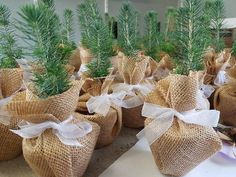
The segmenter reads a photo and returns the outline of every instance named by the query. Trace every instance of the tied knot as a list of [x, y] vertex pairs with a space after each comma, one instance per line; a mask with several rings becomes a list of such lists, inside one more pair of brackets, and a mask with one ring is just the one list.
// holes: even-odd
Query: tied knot
[[30, 123], [26, 121], [22, 121], [18, 124], [19, 130], [10, 130], [14, 133], [22, 137], [23, 138], [29, 139], [38, 137], [45, 131], [49, 129], [52, 129], [52, 131], [59, 139], [63, 144], [71, 146], [78, 146], [82, 147], [83, 145], [77, 140], [85, 136], [92, 131], [92, 125], [89, 123], [84, 121], [82, 122], [74, 123], [70, 122], [75, 118], [71, 115], [68, 119], [62, 122], [58, 123], [51, 121], [47, 121], [42, 123], [36, 124]]
[[147, 117], [153, 119], [153, 121], [146, 126], [141, 132], [136, 135], [140, 139], [144, 137], [146, 137], [149, 143], [150, 144], [151, 144], [161, 137], [172, 125], [175, 117], [185, 122], [186, 123], [199, 125], [204, 126], [212, 127], [216, 127], [218, 123], [219, 119], [219, 111], [213, 110], [206, 110], [196, 111], [195, 109], [181, 113], [175, 110], [176, 109], [162, 107], [157, 105], [148, 103], [144, 103], [142, 111], [142, 116]]

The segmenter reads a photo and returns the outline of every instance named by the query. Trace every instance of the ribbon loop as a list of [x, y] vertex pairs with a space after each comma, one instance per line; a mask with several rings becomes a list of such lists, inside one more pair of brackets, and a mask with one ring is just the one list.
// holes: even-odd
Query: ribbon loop
[[47, 121], [39, 124], [35, 124], [24, 121], [20, 122], [18, 125], [20, 129], [18, 130], [10, 130], [14, 133], [24, 138], [29, 139], [39, 137], [44, 131], [48, 129], [52, 129], [54, 134], [56, 135], [63, 144], [71, 146], [77, 146], [82, 147], [83, 145], [77, 140], [85, 136], [92, 131], [92, 126], [90, 123], [86, 122], [80, 122], [75, 124], [71, 123], [70, 122], [75, 118], [71, 115], [68, 119], [60, 123], [58, 123], [51, 121]]
[[88, 109], [89, 113], [93, 113], [95, 112], [104, 116], [106, 116], [108, 114], [109, 110], [112, 105], [113, 104], [121, 107], [123, 99], [125, 98], [126, 94], [126, 92], [122, 91], [123, 92], [108, 94], [103, 94], [99, 96], [92, 97], [88, 100], [86, 104]]
[[199, 110], [201, 111], [192, 110], [185, 112], [180, 113], [175, 110], [171, 108], [166, 108], [153, 104], [148, 103], [144, 103], [144, 105], [142, 111], [142, 116], [147, 117], [153, 119], [153, 121], [148, 124], [141, 132], [136, 135], [140, 139], [144, 137], [145, 136], [150, 144], [151, 144], [163, 135], [172, 125], [175, 117], [187, 123], [189, 123], [203, 126], [216, 127], [218, 123], [219, 119], [219, 111], [213, 110]]

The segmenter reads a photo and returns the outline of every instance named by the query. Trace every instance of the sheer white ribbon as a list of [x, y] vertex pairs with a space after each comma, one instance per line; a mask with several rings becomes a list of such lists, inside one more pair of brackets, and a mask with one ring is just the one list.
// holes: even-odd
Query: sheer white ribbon
[[227, 84], [229, 81], [229, 79], [227, 75], [226, 71], [222, 70], [220, 70], [217, 75], [214, 81], [214, 84], [218, 86], [221, 86]]
[[33, 62], [33, 60], [19, 59], [16, 60], [18, 64], [23, 71], [23, 78], [25, 82], [29, 82], [29, 81], [33, 80], [34, 76], [33, 78], [32, 67], [28, 64], [30, 61]]
[[215, 127], [217, 126], [219, 119], [219, 111], [213, 110], [203, 110], [199, 111], [193, 110], [181, 113], [180, 113], [175, 110], [171, 108], [167, 108], [161, 107], [157, 105], [148, 103], [144, 103], [144, 105], [142, 111], [142, 116], [147, 117], [153, 119], [153, 121], [146, 126], [141, 132], [136, 135], [140, 139], [144, 137], [148, 140], [149, 144], [152, 144], [156, 140], [162, 136], [172, 125], [175, 117], [187, 123], [195, 124], [204, 126]]
[[81, 64], [80, 67], [79, 71], [78, 71], [76, 76], [79, 77], [85, 72], [88, 71], [87, 64]]
[[210, 109], [210, 104], [207, 98], [209, 98], [215, 90], [213, 86], [209, 85], [202, 84], [199, 90], [198, 89], [197, 98], [197, 104], [196, 108], [197, 110], [201, 110]]
[[154, 88], [154, 85], [149, 83], [138, 84], [136, 85], [132, 85], [124, 83], [120, 83], [122, 84], [117, 84], [113, 85], [113, 91], [114, 93], [125, 92], [127, 96], [131, 96], [130, 98], [123, 100], [122, 105], [121, 103], [120, 107], [129, 108], [133, 108], [142, 105], [144, 101], [140, 96], [136, 94], [137, 91], [141, 93], [144, 96], [148, 95]]
[[19, 126], [20, 130], [10, 130], [14, 133], [24, 138], [29, 139], [39, 137], [44, 131], [48, 129], [52, 129], [54, 134], [56, 135], [63, 144], [71, 146], [77, 146], [81, 147], [83, 146], [79, 141], [78, 139], [83, 137], [85, 136], [92, 131], [92, 126], [91, 124], [87, 122], [71, 123], [71, 121], [75, 118], [71, 115], [68, 119], [60, 123], [58, 123], [51, 121], [47, 121], [42, 123], [36, 124], [31, 123], [24, 121], [20, 122], [18, 126]]
[[101, 115], [106, 116], [108, 114], [109, 110], [112, 105], [113, 104], [119, 106], [121, 106], [124, 98], [125, 98], [126, 94], [126, 92], [122, 91], [123, 92], [108, 94], [103, 94], [99, 96], [92, 97], [88, 100], [86, 104], [88, 109], [89, 113], [94, 113], [103, 114]]

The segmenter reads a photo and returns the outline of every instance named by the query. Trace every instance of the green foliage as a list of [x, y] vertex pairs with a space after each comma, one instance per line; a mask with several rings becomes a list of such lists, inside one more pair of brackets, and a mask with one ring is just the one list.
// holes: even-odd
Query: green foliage
[[234, 41], [232, 49], [232, 53], [235, 57], [236, 55], [236, 41]]
[[90, 76], [94, 78], [99, 77], [104, 77], [108, 75], [109, 73], [109, 69], [111, 66], [110, 59], [112, 51], [112, 40], [111, 36], [107, 35], [109, 34], [109, 31], [108, 26], [103, 23], [96, 22], [91, 30], [90, 43], [90, 50], [94, 56], [94, 59], [86, 66], [88, 67]]
[[46, 98], [50, 96], [60, 94], [69, 89], [70, 85], [68, 74], [65, 70], [65, 65], [67, 62], [61, 51], [62, 50], [60, 45], [62, 40], [60, 28], [61, 30], [60, 22], [59, 18], [55, 12], [55, 9], [53, 5], [44, 4], [43, 2], [39, 1], [37, 5], [26, 5], [22, 7], [20, 12], [18, 13], [21, 18], [16, 22], [18, 22], [17, 26], [19, 30], [23, 33], [22, 39], [26, 42], [28, 50], [32, 52], [32, 57], [38, 59], [38, 65], [34, 73], [35, 79], [33, 80], [38, 96], [42, 98]]
[[203, 5], [201, 0], [184, 0], [184, 7], [180, 8], [177, 12], [177, 29], [176, 34], [177, 50], [178, 54], [176, 58], [176, 66], [177, 64], [176, 72], [180, 74], [188, 74], [190, 70], [195, 71], [203, 69], [203, 64], [202, 59], [203, 53], [207, 46], [207, 42], [205, 38], [205, 32], [210, 26], [204, 26], [205, 23], [202, 22], [203, 10]]
[[173, 34], [175, 30], [176, 26], [176, 18], [177, 12], [176, 8], [170, 7], [169, 7], [166, 12], [165, 17], [165, 25], [164, 40], [166, 41], [170, 41], [171, 39], [172, 37], [173, 39]]
[[84, 0], [84, 2], [78, 6], [77, 11], [78, 16], [79, 20], [80, 27], [81, 33], [81, 42], [83, 46], [89, 48], [89, 42], [91, 34], [90, 31], [91, 25], [92, 25], [98, 22], [102, 22], [102, 17], [98, 9], [98, 7], [96, 1], [97, 0]]
[[10, 10], [7, 6], [3, 5], [0, 5], [0, 49], [0, 68], [15, 68], [18, 66], [16, 60], [16, 59], [20, 59], [22, 56], [22, 51], [17, 45], [15, 37], [14, 30], [13, 26], [10, 21], [10, 14], [11, 16]]
[[73, 41], [74, 37], [74, 28], [73, 30], [74, 22], [74, 16], [73, 11], [69, 9], [65, 9], [63, 14], [62, 27], [61, 37], [62, 39], [61, 44], [59, 48], [59, 50], [61, 54], [62, 58], [68, 60], [72, 53], [77, 47], [75, 42]]
[[223, 24], [223, 23], [225, 16], [225, 9], [223, 0], [215, 0], [213, 1], [207, 1], [205, 5], [205, 10], [208, 15], [209, 21], [210, 19], [210, 24], [214, 30], [213, 33], [213, 38], [212, 42], [214, 47], [215, 47], [216, 51], [219, 52], [223, 50], [225, 46], [222, 38], [221, 31]]
[[158, 36], [159, 38], [158, 23], [158, 16], [157, 12], [153, 11], [149, 11], [145, 16], [146, 28], [146, 32], [144, 44], [145, 50], [146, 55], [147, 55], [153, 58], [154, 59], [156, 59], [156, 55], [159, 49], [159, 41]]
[[103, 20], [98, 9], [98, 8], [97, 4], [95, 0], [85, 0], [78, 8], [78, 14], [81, 30], [82, 28], [81, 36], [82, 34], [82, 45], [90, 49], [92, 55], [93, 55], [94, 59], [87, 65], [89, 76], [93, 78], [106, 77], [109, 73], [109, 68], [111, 67], [110, 58], [113, 54], [112, 43], [112, 34], [110, 30], [109, 31], [109, 27], [108, 23]]
[[128, 56], [133, 56], [137, 53], [138, 49], [138, 44], [139, 40], [138, 35], [139, 35], [138, 28], [138, 13], [135, 8], [131, 5], [129, 1], [125, 1], [122, 5], [118, 19], [118, 43], [119, 47], [123, 50], [124, 54]]

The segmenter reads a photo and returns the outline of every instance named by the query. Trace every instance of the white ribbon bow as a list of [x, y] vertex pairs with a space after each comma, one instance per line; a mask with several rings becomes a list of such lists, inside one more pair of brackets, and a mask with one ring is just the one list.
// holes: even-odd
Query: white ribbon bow
[[125, 100], [123, 100], [122, 105], [121, 103], [120, 107], [129, 108], [133, 108], [142, 105], [144, 101], [143, 98], [142, 98], [136, 94], [136, 91], [138, 91], [144, 96], [148, 95], [154, 88], [154, 85], [150, 84], [151, 83], [146, 83], [134, 85], [130, 85], [125, 83], [120, 83], [122, 84], [117, 84], [113, 85], [113, 91], [114, 93], [125, 92], [127, 96], [131, 96], [132, 97]]
[[112, 105], [113, 104], [121, 107], [124, 97], [125, 99], [126, 93], [127, 92], [121, 91], [123, 92], [108, 94], [103, 94], [99, 96], [92, 97], [87, 101], [86, 105], [89, 113], [94, 113], [103, 114], [101, 115], [106, 116], [108, 114], [109, 110]]
[[213, 110], [203, 110], [199, 111], [193, 110], [181, 113], [180, 113], [175, 110], [171, 108], [167, 108], [161, 107], [157, 105], [148, 103], [144, 103], [144, 105], [142, 111], [142, 116], [154, 119], [151, 123], [148, 124], [141, 132], [136, 135], [140, 139], [144, 137], [145, 135], [150, 145], [154, 142], [159, 138], [172, 126], [174, 119], [174, 117], [176, 117], [183, 121], [187, 123], [195, 124], [204, 126], [215, 127], [217, 126], [219, 119], [219, 111]]
[[75, 124], [71, 123], [70, 122], [75, 118], [71, 115], [68, 119], [60, 123], [58, 123], [51, 121], [47, 121], [39, 124], [35, 124], [24, 121], [20, 122], [18, 126], [19, 126], [20, 130], [10, 130], [14, 133], [24, 138], [29, 139], [39, 137], [44, 131], [48, 129], [52, 129], [54, 134], [56, 135], [63, 144], [71, 146], [77, 146], [81, 147], [83, 146], [78, 140], [78, 139], [83, 137], [92, 131], [92, 126], [90, 123], [86, 122], [80, 122]]

